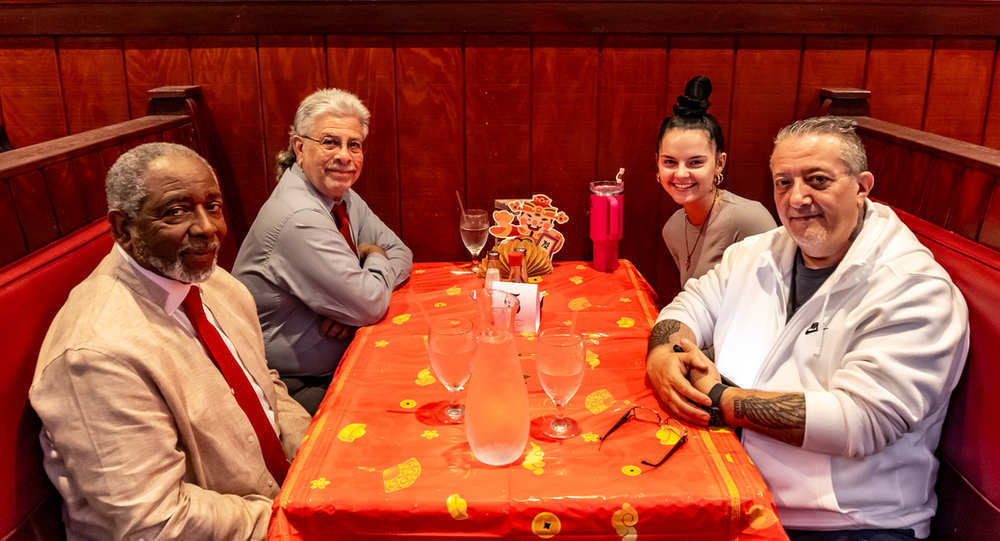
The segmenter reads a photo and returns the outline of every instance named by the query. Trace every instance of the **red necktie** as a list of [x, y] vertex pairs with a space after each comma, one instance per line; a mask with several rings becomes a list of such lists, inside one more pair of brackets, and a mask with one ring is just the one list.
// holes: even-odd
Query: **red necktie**
[[200, 297], [199, 287], [193, 286], [182, 303], [186, 314], [196, 330], [197, 334], [227, 381], [235, 398], [253, 427], [262, 450], [264, 460], [271, 475], [280, 485], [284, 481], [289, 465], [279, 440], [264, 410], [262, 405], [247, 376], [216, 328], [207, 318]]
[[344, 237], [352, 251], [356, 256], [358, 255], [357, 250], [351, 236], [349, 223], [345, 203], [341, 202], [333, 207], [333, 210], [338, 227], [341, 233]]

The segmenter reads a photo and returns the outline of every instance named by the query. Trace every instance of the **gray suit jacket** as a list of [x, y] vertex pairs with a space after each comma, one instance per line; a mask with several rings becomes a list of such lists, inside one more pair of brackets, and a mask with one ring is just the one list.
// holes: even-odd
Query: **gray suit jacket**
[[[272, 501], [280, 488], [267, 470], [252, 427], [233, 396], [225, 380], [195, 337], [163, 309], [166, 293], [139, 272], [114, 248], [89, 277], [74, 289], [53, 322], [43, 344], [29, 397], [44, 426], [41, 437], [47, 474], [63, 496], [68, 539], [265, 539]], [[218, 269], [201, 285], [203, 302], [209, 307], [276, 414], [282, 445], [288, 457], [293, 457], [310, 421], [308, 414], [289, 397], [276, 372], [268, 370], [254, 302], [246, 289], [223, 269]]]

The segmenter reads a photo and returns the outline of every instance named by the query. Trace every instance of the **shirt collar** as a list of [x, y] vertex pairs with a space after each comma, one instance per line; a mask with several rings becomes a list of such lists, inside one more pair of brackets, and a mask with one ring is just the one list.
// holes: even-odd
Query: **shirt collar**
[[167, 293], [167, 298], [163, 307], [167, 315], [172, 316], [177, 309], [186, 297], [192, 285], [161, 276], [139, 265], [130, 254], [127, 253], [117, 242], [115, 246], [121, 255], [141, 274], [152, 282], [158, 287]]

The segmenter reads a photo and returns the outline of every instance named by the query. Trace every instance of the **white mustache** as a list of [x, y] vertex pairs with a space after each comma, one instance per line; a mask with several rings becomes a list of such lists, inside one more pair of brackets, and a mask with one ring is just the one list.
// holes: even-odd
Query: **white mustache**
[[804, 207], [799, 209], [791, 208], [790, 207], [788, 215], [791, 218], [803, 218], [816, 216], [819, 214], [818, 210], [811, 207]]
[[200, 252], [219, 249], [220, 243], [218, 240], [203, 244], [193, 243], [187, 243], [182, 246], [181, 251], [193, 251]]
[[352, 172], [356, 171], [356, 167], [352, 164], [345, 165], [334, 163], [326, 166], [325, 169], [329, 171], [344, 172]]

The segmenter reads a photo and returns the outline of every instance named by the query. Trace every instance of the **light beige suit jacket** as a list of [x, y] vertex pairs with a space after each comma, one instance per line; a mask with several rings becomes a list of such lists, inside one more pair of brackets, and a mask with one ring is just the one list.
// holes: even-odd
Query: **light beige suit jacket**
[[[265, 539], [271, 504], [280, 487], [267, 470], [252, 427], [226, 382], [197, 339], [163, 309], [167, 294], [138, 271], [114, 248], [90, 276], [74, 289], [52, 324], [42, 346], [29, 400], [43, 422], [42, 439], [46, 472], [63, 497], [68, 540], [166, 539], [221, 540]], [[286, 456], [292, 459], [311, 420], [308, 415], [287, 393], [276, 372], [268, 370], [255, 305], [248, 291], [227, 272], [217, 268], [209, 280], [201, 284], [203, 302], [209, 307], [274, 410]]]

